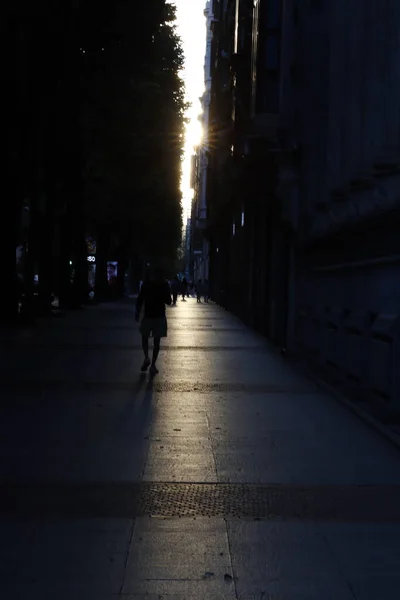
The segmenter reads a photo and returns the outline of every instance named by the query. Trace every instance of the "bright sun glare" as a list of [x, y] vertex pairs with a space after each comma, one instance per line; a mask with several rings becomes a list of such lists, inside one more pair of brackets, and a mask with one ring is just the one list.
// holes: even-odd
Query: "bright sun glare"
[[187, 124], [185, 138], [186, 136], [186, 146], [189, 152], [193, 147], [198, 146], [202, 140], [203, 132], [202, 125], [198, 119], [193, 119]]
[[186, 89], [186, 99], [191, 105], [186, 115], [189, 120], [185, 129], [185, 150], [182, 169], [181, 191], [182, 189], [184, 216], [187, 217], [190, 213], [191, 203], [193, 195], [190, 184], [191, 174], [191, 158], [194, 147], [200, 143], [202, 138], [202, 127], [199, 117], [202, 111], [200, 99], [204, 91], [204, 68], [206, 33], [206, 22], [204, 14], [206, 0], [172, 0], [177, 8], [177, 29], [182, 42], [185, 58], [185, 67], [182, 75]]

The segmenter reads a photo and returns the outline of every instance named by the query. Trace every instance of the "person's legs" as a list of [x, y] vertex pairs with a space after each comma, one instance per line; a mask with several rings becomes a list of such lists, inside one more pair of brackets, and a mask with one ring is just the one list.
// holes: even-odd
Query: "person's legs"
[[149, 337], [145, 335], [142, 335], [142, 346], [145, 358], [148, 359], [149, 357]]
[[154, 339], [153, 346], [153, 350], [151, 367], [153, 370], [156, 366], [156, 362], [158, 358], [160, 350], [160, 345], [161, 339], [155, 337]]
[[146, 371], [149, 366], [150, 366], [149, 351], [149, 338], [146, 334], [142, 334], [142, 346], [145, 358], [141, 369], [142, 371]]
[[144, 356], [144, 360], [141, 369], [144, 373], [150, 365], [149, 352], [149, 338], [151, 333], [151, 329], [152, 325], [150, 320], [145, 317], [142, 321], [140, 327], [140, 331], [142, 338], [142, 345]]
[[168, 327], [166, 317], [157, 320], [154, 324], [153, 337], [154, 337], [153, 344], [153, 351], [150, 372], [153, 375], [157, 374], [158, 372], [156, 365], [160, 350], [160, 346], [161, 338], [167, 337], [167, 331]]

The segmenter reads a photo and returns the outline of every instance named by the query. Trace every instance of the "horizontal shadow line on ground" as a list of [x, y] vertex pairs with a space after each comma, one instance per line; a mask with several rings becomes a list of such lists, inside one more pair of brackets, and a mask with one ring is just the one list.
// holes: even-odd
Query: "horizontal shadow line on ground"
[[393, 523], [400, 523], [400, 486], [314, 486], [235, 484], [173, 483], [143, 483], [70, 485], [66, 484], [22, 485], [0, 485], [0, 514], [37, 517], [53, 516], [76, 517], [131, 518], [143, 516], [166, 517], [214, 517], [279, 520]]
[[[230, 319], [235, 320], [235, 316], [228, 313], [223, 316], [216, 316], [219, 312], [214, 312], [204, 309], [205, 316], [198, 314], [196, 309], [196, 313], [186, 314], [181, 314], [178, 308], [170, 307], [167, 311], [168, 318], [197, 321], [198, 320], [217, 320], [221, 321]], [[114, 311], [105, 311], [99, 316], [98, 314], [89, 312], [88, 317], [92, 317], [107, 320], [117, 320], [129, 318], [134, 318], [135, 314], [135, 309], [133, 306], [132, 310]]]
[[[172, 392], [177, 393], [223, 393], [240, 392], [249, 394], [278, 393], [303, 394], [322, 393], [313, 383], [306, 386], [274, 384], [218, 383], [210, 383], [183, 381], [172, 382], [155, 380], [151, 382], [150, 387], [153, 392], [160, 393]], [[122, 391], [130, 391], [134, 392], [137, 388], [137, 381], [84, 381], [58, 380], [12, 380], [7, 381], [3, 379], [0, 383], [0, 390], [25, 391], [44, 391], [49, 390], [82, 391], [82, 390], [103, 392]]]
[[[142, 350], [142, 346], [140, 343], [136, 344], [122, 344], [99, 342], [101, 343], [82, 341], [84, 342], [61, 341], [53, 342], [51, 341], [47, 342], [43, 341], [36, 341], [19, 344], [5, 344], [0, 346], [3, 349], [31, 349], [41, 348], [75, 350], [83, 349], [100, 350], [109, 349], [132, 350]], [[196, 345], [176, 345], [162, 344], [162, 350], [175, 351], [198, 351], [202, 352], [223, 351], [261, 353], [268, 353], [268, 348], [265, 346], [252, 346]]]
[[[83, 331], [93, 331], [94, 326], [97, 331], [104, 330], [129, 331], [133, 330], [138, 331], [140, 325], [119, 325], [95, 323], [94, 325], [80, 325], [72, 324], [69, 329]], [[237, 327], [215, 327], [211, 325], [209, 326], [197, 326], [193, 327], [189, 325], [185, 325], [181, 327], [169, 327], [169, 331], [179, 332], [186, 331], [193, 332], [191, 331], [196, 331], [235, 332], [249, 332], [244, 326], [239, 328]]]

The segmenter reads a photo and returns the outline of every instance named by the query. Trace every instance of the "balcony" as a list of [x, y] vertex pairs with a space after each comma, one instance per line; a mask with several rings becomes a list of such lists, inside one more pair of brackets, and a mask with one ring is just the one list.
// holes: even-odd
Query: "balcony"
[[207, 209], [203, 207], [202, 207], [198, 209], [196, 217], [196, 223], [195, 225], [196, 229], [204, 230], [206, 228], [207, 222]]

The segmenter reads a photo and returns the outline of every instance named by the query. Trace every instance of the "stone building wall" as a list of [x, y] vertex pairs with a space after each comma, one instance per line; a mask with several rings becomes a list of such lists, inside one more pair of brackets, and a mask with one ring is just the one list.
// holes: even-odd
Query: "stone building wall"
[[399, 122], [400, 112], [400, 3], [396, 0], [381, 2], [362, 0], [332, 2], [321, 0], [312, 2], [298, 2], [295, 63], [294, 68], [294, 130], [302, 149], [302, 162], [298, 175], [300, 217], [296, 255], [296, 294], [294, 326], [294, 344], [322, 374], [362, 401], [369, 400], [389, 414], [400, 409], [399, 365], [400, 297], [400, 130]]

